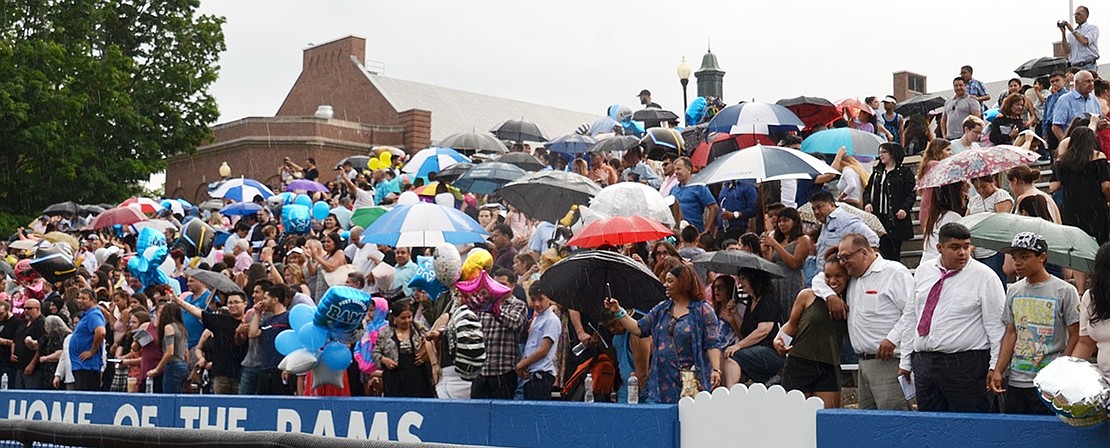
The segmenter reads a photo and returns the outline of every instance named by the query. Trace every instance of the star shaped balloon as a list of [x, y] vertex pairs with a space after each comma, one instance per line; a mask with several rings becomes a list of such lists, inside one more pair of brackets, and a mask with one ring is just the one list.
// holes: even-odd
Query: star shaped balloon
[[512, 292], [512, 289], [499, 283], [491, 277], [487, 272], [483, 270], [478, 273], [477, 277], [471, 280], [463, 281], [456, 283], [456, 287], [462, 295], [468, 306], [474, 310], [484, 310], [491, 311], [496, 315], [500, 315], [500, 302]]

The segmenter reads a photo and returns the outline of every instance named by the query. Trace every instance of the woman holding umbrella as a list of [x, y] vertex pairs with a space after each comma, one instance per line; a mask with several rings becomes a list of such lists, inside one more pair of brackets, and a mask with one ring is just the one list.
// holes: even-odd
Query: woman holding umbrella
[[640, 337], [653, 336], [653, 347], [647, 387], [649, 397], [656, 403], [677, 403], [682, 394], [684, 386], [683, 372], [692, 370], [700, 389], [710, 390], [721, 384], [719, 337], [717, 318], [712, 306], [703, 299], [703, 292], [694, 269], [687, 265], [681, 265], [668, 272], [665, 277], [664, 285], [668, 298], [654, 307], [646, 316], [638, 321], [630, 317], [615, 299], [605, 298], [605, 306], [631, 335]]
[[916, 197], [915, 190], [915, 177], [912, 171], [901, 163], [905, 156], [905, 149], [897, 143], [883, 143], [879, 150], [879, 164], [875, 167], [864, 191], [863, 199], [865, 211], [875, 214], [888, 232], [880, 238], [880, 252], [885, 259], [899, 261], [903, 241], [913, 238], [913, 229], [910, 213]]

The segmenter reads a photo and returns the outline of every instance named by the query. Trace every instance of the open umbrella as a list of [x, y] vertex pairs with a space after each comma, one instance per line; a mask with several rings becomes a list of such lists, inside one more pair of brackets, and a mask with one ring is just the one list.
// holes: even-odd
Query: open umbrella
[[64, 244], [68, 246], [72, 249], [73, 253], [77, 253], [80, 247], [78, 240], [74, 236], [58, 231], [51, 231], [53, 232], [48, 232], [43, 236], [43, 240], [58, 244]]
[[534, 123], [522, 120], [507, 120], [497, 126], [491, 131], [496, 138], [518, 142], [530, 141], [533, 142], [543, 142], [547, 141], [539, 127]]
[[591, 147], [597, 143], [595, 139], [587, 135], [571, 134], [559, 137], [545, 144], [545, 148], [552, 152], [564, 154], [581, 154], [587, 152]]
[[684, 141], [682, 136], [677, 130], [670, 128], [652, 128], [647, 130], [644, 136], [640, 141], [641, 145], [644, 147], [647, 158], [654, 160], [662, 160], [666, 154], [672, 154], [681, 156], [684, 148]]
[[173, 214], [181, 216], [185, 216], [185, 205], [176, 199], [172, 199], [166, 198], [159, 202], [160, 206], [159, 211], [168, 210]]
[[640, 139], [632, 136], [623, 135], [619, 135], [600, 140], [589, 149], [590, 153], [599, 152], [622, 152], [640, 145]]
[[680, 132], [682, 134], [685, 148], [696, 148], [701, 143], [707, 141], [709, 136], [711, 133], [707, 131], [708, 123], [702, 123], [697, 125], [684, 127]]
[[857, 98], [848, 98], [843, 100], [842, 100], [837, 104], [841, 111], [842, 112], [848, 112], [849, 115], [853, 117], [857, 117], [861, 111], [871, 114], [875, 113], [873, 109], [865, 102]]
[[310, 192], [329, 192], [329, 189], [324, 185], [316, 181], [304, 179], [298, 179], [291, 182], [287, 185], [286, 190], [290, 192], [300, 190]]
[[368, 228], [369, 226], [388, 211], [387, 208], [379, 206], [374, 206], [370, 207], [356, 208], [350, 218], [351, 224], [361, 227], [364, 229]]
[[618, 130], [623, 130], [623, 126], [615, 120], [609, 117], [603, 117], [590, 125], [586, 133], [588, 135], [595, 137], [602, 134], [613, 134]]
[[728, 106], [720, 111], [708, 122], [707, 132], [726, 132], [732, 134], [757, 134], [768, 135], [779, 132], [796, 131], [804, 129], [806, 124], [787, 108], [774, 104], [751, 102]]
[[590, 223], [576, 233], [565, 245], [569, 246], [587, 248], [596, 248], [606, 246], [620, 247], [625, 244], [659, 240], [665, 237], [674, 236], [674, 232], [662, 224], [640, 216], [616, 216]]
[[812, 134], [803, 140], [801, 150], [807, 153], [836, 154], [840, 147], [846, 147], [848, 155], [859, 155], [877, 157], [879, 146], [884, 142], [876, 134], [851, 128], [836, 128], [820, 131]]
[[109, 209], [99, 215], [90, 222], [89, 227], [94, 230], [111, 227], [115, 225], [122, 225], [124, 226], [148, 219], [137, 208], [126, 206]]
[[917, 95], [906, 100], [897, 105], [895, 111], [905, 116], [922, 115], [927, 114], [936, 109], [943, 107], [946, 101], [944, 97], [934, 94]]
[[448, 182], [452, 182], [471, 168], [477, 165], [467, 162], [460, 162], [452, 165], [444, 169], [437, 174], [437, 180]]
[[355, 156], [350, 156], [342, 159], [335, 165], [334, 169], [340, 169], [346, 162], [350, 162], [353, 168], [360, 171], [368, 168], [370, 157], [367, 155], [357, 155]]
[[433, 247], [443, 243], [462, 244], [485, 242], [489, 234], [477, 222], [459, 210], [430, 203], [420, 202], [413, 204], [397, 206], [381, 216], [365, 229], [363, 243], [381, 244], [393, 247]]
[[143, 197], [132, 197], [119, 204], [118, 207], [123, 207], [128, 206], [136, 209], [145, 214], [150, 215], [154, 214], [163, 209], [162, 205], [158, 202], [152, 199]]
[[467, 132], [450, 135], [439, 142], [439, 147], [448, 147], [456, 150], [463, 154], [472, 155], [478, 152], [501, 154], [508, 152], [507, 147], [496, 137], [488, 132]]
[[233, 215], [242, 216], [257, 214], [261, 209], [263, 207], [252, 202], [237, 202], [226, 205], [218, 211], [225, 216]]
[[169, 229], [177, 230], [177, 226], [169, 221], [161, 219], [154, 219], [150, 220], [137, 222], [131, 225], [135, 231], [136, 235], [142, 228], [150, 227], [160, 232], [164, 232]]
[[1042, 57], [1029, 60], [1014, 70], [1015, 73], [1024, 78], [1035, 78], [1049, 75], [1055, 72], [1065, 70], [1068, 66], [1068, 62], [1067, 58], [1055, 57]]
[[49, 216], [60, 215], [77, 215], [80, 211], [80, 207], [72, 201], [65, 201], [67, 202], [55, 203], [45, 208], [41, 214]]
[[645, 122], [645, 127], [649, 122], [657, 126], [660, 122], [678, 122], [679, 118], [678, 115], [668, 110], [657, 108], [650, 108], [650, 107], [633, 112], [632, 119], [638, 121]]
[[750, 180], [758, 182], [787, 179], [812, 179], [821, 174], [839, 174], [836, 170], [823, 161], [797, 150], [779, 147], [757, 145], [718, 158], [691, 178], [692, 184], [710, 184], [736, 180]]
[[214, 198], [219, 198], [226, 199], [238, 202], [252, 202], [256, 196], [266, 199], [274, 194], [269, 188], [257, 180], [242, 177], [228, 180], [219, 185], [214, 192], [209, 194]]
[[726, 154], [738, 151], [741, 147], [737, 137], [727, 133], [711, 133], [707, 141], [703, 141], [696, 146], [691, 156], [691, 160], [695, 167], [703, 167], [717, 158]]
[[577, 310], [588, 316], [599, 317], [604, 313], [603, 301], [606, 296], [617, 299], [623, 307], [647, 311], [666, 298], [663, 286], [650, 270], [642, 264], [624, 255], [607, 251], [590, 250], [576, 253], [556, 263], [546, 270], [538, 281], [540, 291], [555, 301], [571, 309]]
[[520, 152], [506, 154], [496, 159], [497, 162], [513, 165], [520, 168], [525, 171], [531, 172], [538, 171], [544, 168], [546, 166], [533, 156], [526, 153], [518, 153]]
[[782, 277], [786, 275], [779, 266], [759, 256], [742, 250], [732, 249], [709, 252], [696, 256], [693, 260], [695, 266], [704, 268], [710, 271], [730, 275], [738, 275], [741, 269], [750, 269], [764, 272], [773, 276]]
[[970, 230], [972, 244], [991, 250], [1000, 250], [1010, 245], [1017, 234], [1021, 232], [1033, 232], [1044, 237], [1048, 244], [1048, 262], [1088, 273], [1093, 272], [1095, 256], [1100, 246], [1095, 239], [1079, 228], [1054, 223], [1040, 218], [1006, 213], [994, 213], [984, 212], [963, 217], [959, 222]]
[[[883, 236], [887, 233], [884, 226], [876, 215], [865, 211], [845, 202], [838, 202], [837, 207], [859, 217], [864, 224], [879, 236]], [[821, 224], [817, 219], [812, 209], [812, 203], [807, 203], [797, 209], [803, 222], [814, 224]]]
[[244, 291], [234, 282], [229, 278], [221, 273], [199, 269], [189, 269], [185, 271], [186, 275], [196, 280], [217, 292], [226, 295], [235, 293], [238, 294], [244, 294]]
[[994, 174], [1019, 166], [1036, 162], [1040, 156], [1037, 152], [1010, 145], [999, 145], [985, 148], [972, 148], [951, 156], [940, 161], [917, 182], [917, 189], [932, 188]]
[[451, 148], [435, 147], [422, 150], [413, 155], [409, 162], [403, 167], [403, 172], [426, 178], [429, 174], [433, 172], [437, 173], [454, 164], [462, 162], [471, 162], [470, 159]]
[[94, 215], [102, 213], [107, 209], [98, 205], [92, 204], [87, 205], [79, 205], [79, 210], [81, 214], [90, 214]]
[[675, 226], [674, 217], [669, 207], [673, 202], [673, 197], [664, 198], [657, 190], [639, 182], [620, 182], [601, 189], [591, 201], [589, 206], [592, 211], [610, 216], [642, 216], [663, 224], [667, 226]]
[[785, 107], [795, 113], [805, 124], [807, 129], [811, 129], [818, 126], [825, 125], [836, 120], [841, 117], [841, 113], [837, 109], [836, 105], [824, 98], [800, 96], [795, 98], [781, 99], [775, 104]]
[[453, 184], [463, 191], [480, 195], [491, 194], [503, 186], [528, 174], [525, 170], [515, 165], [498, 162], [489, 162], [476, 165], [457, 179]]
[[573, 205], [585, 205], [602, 189], [588, 178], [574, 173], [558, 171], [543, 171], [530, 174], [507, 184], [497, 191], [506, 204], [511, 205], [532, 218], [553, 223], [564, 217]]

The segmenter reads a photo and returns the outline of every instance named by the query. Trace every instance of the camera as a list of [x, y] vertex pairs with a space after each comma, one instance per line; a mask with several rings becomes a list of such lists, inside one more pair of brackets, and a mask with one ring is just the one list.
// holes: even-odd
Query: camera
[[1066, 27], [1068, 22], [1067, 22], [1063, 20], [1057, 22], [1057, 26], [1060, 28], [1064, 28]]

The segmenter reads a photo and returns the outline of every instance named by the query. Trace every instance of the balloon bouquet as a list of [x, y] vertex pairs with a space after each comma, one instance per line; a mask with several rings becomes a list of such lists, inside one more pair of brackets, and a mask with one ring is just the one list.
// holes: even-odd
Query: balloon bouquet
[[313, 379], [312, 389], [325, 384], [344, 388], [343, 373], [352, 362], [352, 352], [348, 345], [356, 340], [364, 320], [371, 306], [379, 307], [366, 292], [347, 286], [332, 286], [321, 298], [315, 309], [307, 304], [298, 304], [289, 311], [290, 329], [280, 332], [275, 341], [276, 350], [285, 356], [279, 365], [279, 369], [295, 374], [301, 374], [311, 371]]

